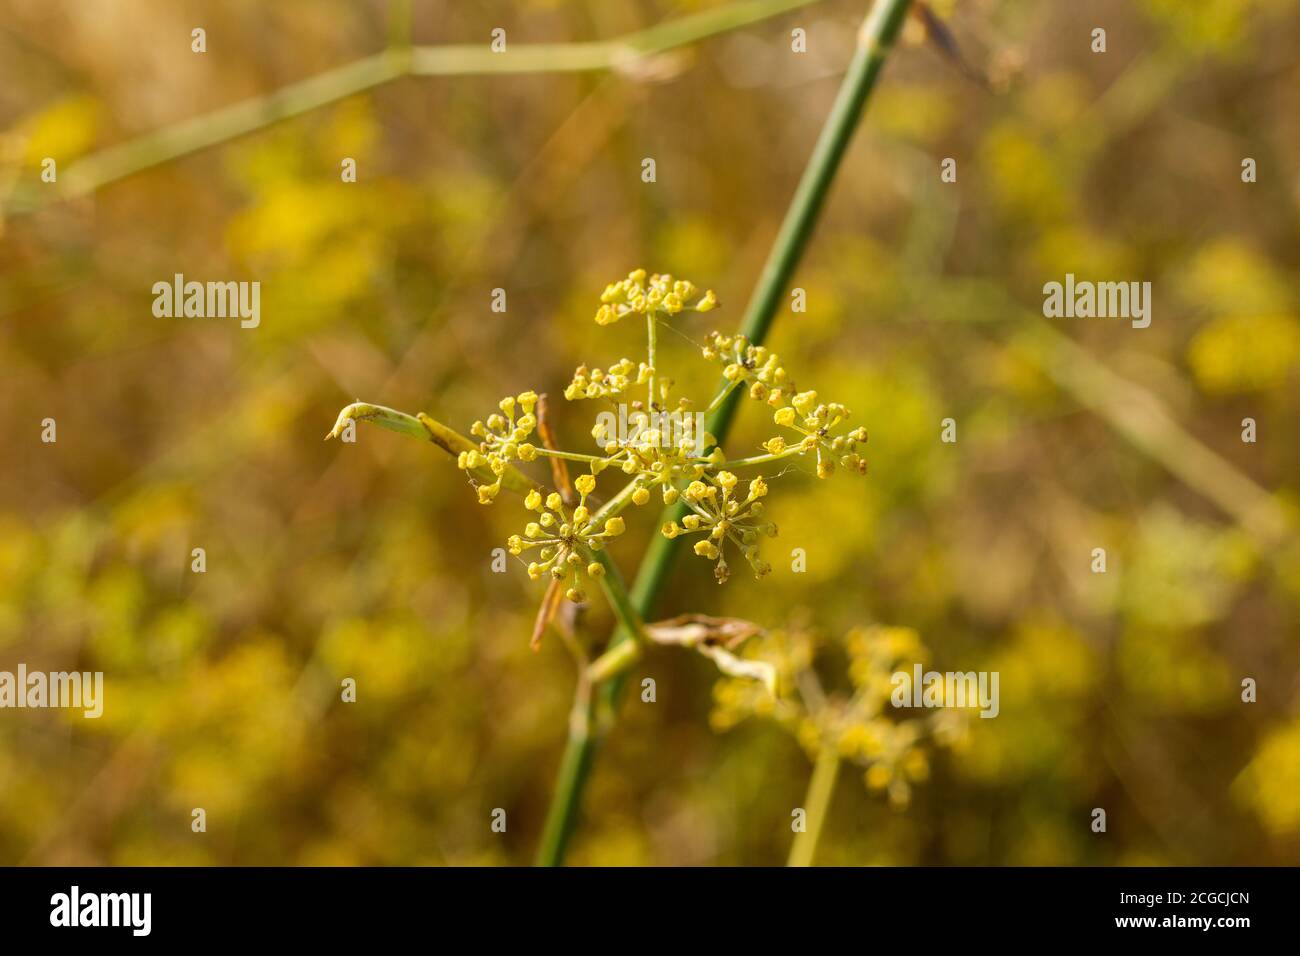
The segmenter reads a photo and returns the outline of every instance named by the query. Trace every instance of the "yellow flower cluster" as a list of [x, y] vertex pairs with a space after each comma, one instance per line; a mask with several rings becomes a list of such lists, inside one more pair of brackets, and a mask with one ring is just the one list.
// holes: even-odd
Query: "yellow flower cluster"
[[708, 336], [702, 352], [705, 358], [723, 364], [723, 377], [735, 387], [745, 387], [749, 397], [775, 408], [774, 423], [799, 433], [799, 441], [789, 441], [783, 436], [776, 436], [764, 443], [763, 448], [771, 455], [801, 455], [816, 450], [818, 477], [827, 478], [838, 465], [865, 475], [867, 462], [857, 452], [857, 444], [867, 442], [866, 428], [860, 427], [835, 435], [833, 430], [846, 424], [851, 412], [840, 403], [819, 403], [816, 391], [798, 391], [775, 353], [762, 346], [753, 346], [744, 335], [725, 336], [715, 331]]
[[572, 381], [563, 392], [565, 398], [570, 401], [587, 398], [607, 398], [620, 396], [631, 385], [643, 385], [649, 381], [653, 371], [646, 363], [635, 364], [630, 359], [624, 358], [605, 371], [599, 368], [589, 369], [586, 365], [578, 366]]
[[[943, 708], [919, 717], [895, 719], [896, 710], [889, 705], [893, 674], [929, 656], [915, 631], [906, 628], [874, 626], [852, 629], [840, 643], [849, 660], [849, 687], [823, 690], [815, 665], [821, 641], [802, 629], [768, 632], [754, 647], [756, 654], [776, 668], [780, 693], [775, 701], [753, 688], [752, 683], [726, 677], [715, 686], [712, 724], [717, 730], [727, 729], [752, 716], [771, 718], [794, 735], [814, 760], [823, 747], [833, 747], [840, 758], [860, 766], [864, 783], [871, 792], [884, 792], [892, 805], [900, 809], [909, 803], [914, 785], [928, 778], [930, 763], [925, 747], [927, 741], [947, 746], [961, 746], [968, 730], [967, 714], [958, 708]], [[811, 686], [815, 692], [804, 698], [804, 690]]]
[[530, 563], [527, 570], [531, 579], [537, 580], [548, 573], [556, 580], [565, 582], [567, 599], [578, 604], [586, 598], [582, 587], [583, 573], [597, 579], [604, 574], [604, 566], [594, 559], [593, 552], [601, 550], [606, 541], [622, 534], [625, 529], [624, 518], [616, 516], [603, 520], [591, 514], [586, 504], [588, 497], [595, 487], [595, 478], [588, 473], [575, 480], [575, 487], [580, 495], [579, 503], [571, 511], [564, 506], [561, 496], [553, 492], [546, 496], [535, 490], [526, 495], [525, 508], [538, 514], [537, 520], [528, 523], [522, 536], [513, 534], [507, 542], [510, 553], [517, 556], [534, 547], [540, 548], [539, 561]]
[[770, 454], [780, 454], [788, 448], [799, 447], [802, 453], [815, 449], [817, 458], [817, 474], [819, 478], [826, 478], [833, 473], [837, 464], [864, 475], [867, 470], [867, 462], [857, 451], [857, 445], [867, 441], [866, 429], [861, 426], [837, 435], [833, 434], [833, 430], [845, 423], [851, 414], [848, 408], [838, 403], [819, 403], [816, 391], [806, 391], [794, 395], [789, 405], [778, 408], [774, 414], [775, 423], [798, 433], [802, 436], [797, 445], [789, 445], [783, 436], [777, 436], [765, 442], [764, 447]]
[[497, 477], [494, 483], [477, 485], [478, 498], [481, 504], [491, 503], [500, 492], [502, 475], [512, 460], [531, 461], [537, 457], [537, 448], [525, 440], [536, 430], [537, 420], [534, 412], [538, 397], [533, 391], [527, 391], [516, 396], [503, 398], [499, 404], [500, 413], [495, 413], [484, 420], [474, 422], [470, 429], [471, 435], [480, 439], [479, 449], [459, 452], [457, 463], [459, 468], [467, 471], [486, 467]]
[[635, 313], [655, 317], [661, 315], [672, 316], [684, 311], [709, 312], [719, 304], [713, 290], [701, 292], [693, 283], [665, 274], [647, 275], [646, 269], [633, 270], [625, 279], [607, 285], [601, 296], [601, 304], [595, 316], [596, 324], [607, 325], [615, 323], [627, 315]]
[[775, 538], [777, 531], [775, 524], [760, 520], [764, 506], [760, 499], [768, 493], [767, 484], [761, 476], [749, 481], [747, 497], [741, 499], [735, 492], [738, 478], [729, 471], [721, 471], [707, 482], [699, 480], [693, 481], [681, 495], [693, 513], [683, 516], [681, 523], [669, 522], [661, 529], [664, 536], [671, 539], [680, 535], [704, 532], [706, 536], [694, 545], [695, 554], [715, 562], [715, 577], [720, 584], [729, 578], [730, 571], [725, 559], [724, 548], [728, 541], [735, 545], [759, 578], [771, 571], [770, 565], [757, 556], [760, 534]]
[[708, 335], [702, 353], [705, 359], [723, 364], [723, 375], [728, 381], [738, 384], [749, 382], [749, 397], [779, 406], [790, 387], [786, 371], [781, 365], [778, 356], [765, 347], [752, 345], [745, 335], [724, 336], [715, 330]]
[[[727, 385], [709, 406], [715, 409], [728, 388], [744, 387], [751, 398], [771, 406], [776, 424], [797, 434], [793, 441], [779, 435], [763, 444], [766, 454], [729, 461], [688, 400], [680, 399], [668, 411], [671, 380], [656, 373], [656, 320], [688, 310], [708, 312], [717, 306], [715, 293], [698, 289], [692, 282], [639, 269], [604, 289], [596, 322], [606, 326], [633, 312], [648, 316], [646, 361], [623, 358], [606, 368], [578, 367], [563, 393], [568, 400], [599, 398], [626, 401], [618, 419], [602, 413], [591, 433], [602, 454], [590, 455], [534, 446], [528, 440], [537, 429], [537, 395], [531, 391], [501, 400], [498, 412], [469, 429], [480, 445], [459, 454], [461, 469], [494, 474], [497, 480], [476, 486], [480, 502], [492, 502], [502, 488], [502, 477], [515, 461], [529, 462], [541, 455], [587, 463], [591, 471], [576, 482], [581, 499], [569, 514], [560, 496], [533, 490], [525, 505], [539, 516], [509, 542], [511, 554], [540, 547], [540, 560], [528, 565], [533, 578], [549, 573], [566, 583], [569, 598], [583, 600], [582, 574], [598, 575], [602, 566], [591, 557], [606, 539], [623, 531], [619, 512], [630, 505], [645, 505], [656, 491], [666, 505], [685, 503], [689, 512], [661, 527], [664, 536], [698, 535], [693, 552], [714, 563], [714, 575], [720, 584], [731, 575], [725, 551], [734, 546], [760, 578], [771, 568], [759, 555], [760, 538], [776, 536], [777, 526], [763, 517], [767, 483], [761, 475], [750, 479], [744, 493], [737, 491], [739, 478], [730, 470], [815, 453], [818, 477], [827, 477], [839, 466], [865, 473], [866, 465], [855, 447], [867, 439], [863, 427], [848, 429], [849, 410], [841, 404], [820, 402], [815, 391], [798, 391], [776, 354], [740, 335], [709, 334], [703, 355], [721, 364]], [[615, 468], [631, 480], [600, 512], [610, 519], [597, 528], [586, 504], [599, 474]], [[644, 399], [630, 400], [625, 396], [634, 386], [648, 386]]]
[[[707, 447], [715, 443], [714, 436], [707, 432], [697, 435], [697, 420], [689, 413], [670, 420], [634, 411], [629, 417], [629, 434], [622, 436], [613, 434], [606, 422], [598, 420], [591, 433], [608, 457], [592, 464], [592, 469], [598, 473], [608, 467], [616, 467], [625, 474], [638, 477], [642, 491], [661, 487], [664, 504], [675, 504], [680, 494], [677, 486], [681, 480], [696, 480], [704, 477], [715, 459], [720, 460], [720, 453], [712, 458], [697, 458], [697, 447]], [[643, 503], [641, 499], [633, 498], [637, 504]]]

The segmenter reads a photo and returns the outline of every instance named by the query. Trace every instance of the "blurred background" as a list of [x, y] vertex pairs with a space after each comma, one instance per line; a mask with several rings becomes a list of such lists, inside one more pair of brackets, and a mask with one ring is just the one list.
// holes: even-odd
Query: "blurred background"
[[[527, 648], [540, 591], [516, 564], [494, 575], [490, 553], [524, 523], [515, 501], [482, 508], [439, 449], [362, 425], [355, 445], [321, 442], [341, 406], [358, 399], [431, 415], [462, 429], [526, 387], [551, 393], [562, 445], [588, 451], [592, 408], [557, 401], [576, 364], [640, 356], [642, 328], [591, 322], [603, 284], [641, 265], [716, 289], [722, 310], [680, 320], [660, 355], [685, 389], [707, 400], [716, 376], [689, 343], [736, 326], [849, 57], [866, 0], [825, 0], [612, 73], [402, 78], [62, 201], [26, 206], [49, 156], [64, 177], [80, 158], [376, 53], [392, 41], [487, 44], [498, 26], [511, 44], [608, 39], [716, 5], [705, 0], [446, 2], [385, 3], [0, 0], [0, 440], [0, 668], [104, 670], [105, 713], [0, 711], [0, 864], [522, 864], [532, 859], [563, 745], [574, 667], [558, 640]], [[803, 384], [849, 406], [869, 431], [870, 476], [820, 482], [796, 470], [772, 483], [773, 573], [761, 583], [740, 571], [721, 587], [698, 558], [679, 559], [658, 613], [736, 614], [770, 626], [806, 619], [830, 639], [871, 622], [915, 628], [939, 670], [999, 670], [1001, 715], [974, 723], [965, 749], [940, 755], [904, 811], [843, 774], [817, 860], [837, 864], [1300, 864], [1300, 562], [1296, 556], [1300, 339], [1300, 5], [1291, 0], [953, 1], [936, 4], [969, 70], [909, 28], [858, 131], [797, 279], [809, 308], [779, 314], [770, 342]], [[582, 864], [781, 864], [811, 767], [797, 741], [769, 721], [713, 729], [715, 667], [698, 655], [656, 650], [633, 675], [658, 681], [653, 707], [629, 693], [595, 770], [569, 861]], [[1041, 318], [1042, 285], [1067, 273], [1154, 283], [1153, 324]], [[173, 277], [261, 282], [261, 323], [152, 317], [152, 284]], [[728, 448], [748, 454], [771, 433], [768, 414], [745, 405]], [[614, 552], [629, 577], [658, 514], [643, 508]], [[957, 158], [958, 182], [939, 182], [942, 158]], [[1107, 808], [1108, 833], [1090, 831], [1092, 807]], [[340, 183], [341, 158], [356, 158], [358, 182]], [[357, 680], [357, 703], [339, 701], [341, 678]], [[1108, 573], [1090, 573], [1094, 547], [1107, 549]], [[595, 602], [589, 626], [603, 634], [610, 614]], [[1258, 183], [1241, 182], [1242, 158], [1258, 161]], [[207, 30], [207, 53], [190, 52], [192, 28]], [[190, 831], [193, 807], [207, 810], [207, 833]], [[57, 444], [40, 442], [44, 418], [57, 420]], [[207, 573], [189, 571], [194, 547], [206, 549]], [[1258, 681], [1258, 703], [1241, 702], [1245, 677]], [[490, 311], [495, 287], [507, 289], [508, 312]], [[488, 828], [496, 807], [508, 811], [506, 834]], [[1090, 51], [1095, 26], [1107, 29], [1107, 52]], [[641, 182], [642, 158], [656, 159], [657, 182]], [[1241, 441], [1244, 417], [1257, 420], [1258, 442]], [[793, 29], [806, 30], [807, 53], [791, 53]], [[806, 574], [781, 555], [805, 548]], [[959, 441], [938, 440], [950, 416]]]

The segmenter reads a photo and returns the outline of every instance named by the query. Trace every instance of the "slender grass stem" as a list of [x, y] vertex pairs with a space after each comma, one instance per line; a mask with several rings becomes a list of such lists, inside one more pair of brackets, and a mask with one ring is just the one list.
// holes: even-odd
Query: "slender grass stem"
[[649, 398], [646, 412], [654, 412], [656, 405], [655, 369], [656, 365], [656, 327], [657, 321], [652, 310], [647, 315], [647, 362], [650, 367], [648, 394]]
[[600, 462], [607, 460], [603, 457], [555, 450], [538, 447], [536, 451], [538, 455], [586, 463]]
[[632, 641], [624, 641], [607, 650], [588, 666], [586, 673], [587, 680], [595, 686], [620, 674], [638, 660], [641, 655], [641, 643]]
[[823, 742], [811, 776], [804, 801], [806, 830], [795, 834], [788, 859], [787, 865], [791, 867], [807, 867], [812, 865], [825, 820], [829, 810], [839, 772], [840, 758], [834, 746], [827, 742]]
[[[861, 29], [854, 55], [802, 176], [748, 306], [741, 331], [757, 346], [765, 339], [797, 265], [807, 247], [827, 195], [864, 108], [909, 9], [910, 0], [877, 0]], [[561, 864], [594, 757], [597, 740], [589, 731], [569, 736], [537, 861], [541, 865]], [[666, 579], [675, 550], [675, 541], [656, 535], [644, 557], [630, 593], [631, 604], [644, 617], [654, 603]], [[706, 427], [721, 444], [730, 428], [739, 396], [733, 390], [706, 420]], [[623, 682], [621, 674], [603, 683], [597, 693], [610, 708], [616, 702]], [[610, 648], [632, 637], [630, 632], [620, 626], [611, 639]], [[665, 520], [677, 520], [684, 512], [675, 506], [665, 514]]]
[[629, 69], [640, 59], [672, 50], [813, 3], [817, 0], [746, 0], [673, 20], [610, 40], [575, 43], [509, 45], [504, 53], [494, 52], [488, 43], [429, 46], [410, 46], [409, 0], [403, 0], [393, 8], [388, 49], [260, 96], [185, 120], [75, 160], [61, 174], [58, 186], [24, 186], [0, 202], [0, 214], [11, 216], [29, 213], [52, 203], [82, 197], [116, 181], [407, 76], [491, 75]]
[[602, 523], [609, 518], [614, 517], [627, 508], [632, 502], [632, 495], [641, 484], [640, 479], [632, 480], [614, 496], [610, 499], [594, 514], [592, 521], [596, 523]]
[[740, 468], [767, 463], [806, 453], [807, 450], [799, 445], [794, 445], [781, 452], [725, 461], [720, 467], [725, 468]]
[[743, 379], [738, 379], [726, 382], [710, 403], [706, 410], [706, 414], [712, 414], [743, 381]]

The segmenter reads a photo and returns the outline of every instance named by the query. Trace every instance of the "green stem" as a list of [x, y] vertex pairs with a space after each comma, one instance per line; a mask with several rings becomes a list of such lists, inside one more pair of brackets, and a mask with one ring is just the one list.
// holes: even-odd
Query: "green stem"
[[634, 641], [624, 641], [606, 650], [603, 654], [590, 664], [586, 671], [587, 678], [593, 685], [597, 685], [620, 674], [641, 658], [641, 643]]
[[647, 362], [650, 368], [648, 395], [649, 401], [646, 412], [651, 413], [655, 410], [656, 404], [655, 374], [656, 360], [656, 319], [653, 311], [649, 311], [647, 315]]
[[540, 447], [535, 448], [538, 455], [568, 460], [585, 463], [589, 463], [605, 461], [605, 457], [553, 450]]
[[744, 381], [742, 377], [731, 381], [727, 381], [707, 407], [706, 413], [713, 413], [732, 392]]
[[791, 867], [807, 867], [812, 865], [825, 820], [832, 800], [840, 764], [840, 757], [835, 748], [827, 742], [823, 742], [813, 769], [804, 802], [806, 830], [795, 834], [787, 864]]
[[720, 468], [742, 468], [779, 460], [796, 455], [804, 454], [807, 450], [802, 447], [802, 443], [791, 446], [779, 453], [773, 453], [745, 458], [725, 461], [721, 464]]
[[[562, 859], [575, 819], [567, 808], [577, 804], [594, 756], [594, 747], [584, 745], [593, 740], [595, 711], [593, 684], [621, 672], [639, 656], [643, 626], [616, 565], [605, 550], [595, 552], [595, 557], [606, 569], [606, 574], [598, 580], [620, 625], [620, 631], [635, 635], [611, 658], [612, 648], [590, 665], [579, 677], [569, 721], [569, 741], [558, 772], [555, 795], [545, 821], [538, 851], [538, 863], [551, 864]], [[629, 648], [638, 651], [633, 655]]]
[[[910, 0], [878, 0], [863, 25], [851, 63], [798, 186], [747, 309], [742, 331], [756, 346], [764, 341], [792, 276], [808, 244], [830, 186], [869, 97], [910, 6]], [[594, 758], [596, 740], [589, 731], [580, 735], [570, 734], [561, 766], [562, 775], [548, 815], [548, 834], [557, 838], [544, 841], [537, 858], [540, 865], [562, 864], [567, 839], [580, 806], [582, 791]], [[676, 549], [674, 541], [659, 535], [654, 536], [631, 589], [631, 602], [642, 617], [649, 613], [665, 581]], [[705, 425], [721, 444], [729, 431], [739, 396], [733, 391], [711, 415]], [[612, 708], [623, 684], [621, 674], [601, 685], [599, 691], [604, 703]], [[622, 626], [611, 637], [610, 648], [631, 637]], [[677, 520], [684, 512], [679, 505], [666, 511], [664, 520]]]
[[607, 501], [592, 517], [592, 522], [599, 524], [608, 519], [616, 516], [632, 503], [632, 495], [641, 484], [640, 478], [631, 481], [612, 498]]

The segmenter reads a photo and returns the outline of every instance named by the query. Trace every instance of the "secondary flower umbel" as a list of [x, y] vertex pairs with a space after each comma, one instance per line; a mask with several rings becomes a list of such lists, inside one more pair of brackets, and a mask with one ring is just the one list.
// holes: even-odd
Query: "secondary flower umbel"
[[544, 497], [537, 491], [528, 492], [524, 507], [537, 513], [538, 519], [527, 524], [523, 536], [512, 535], [507, 542], [510, 553], [517, 556], [530, 549], [540, 546], [539, 561], [529, 563], [527, 570], [531, 579], [536, 580], [549, 573], [554, 580], [564, 582], [566, 597], [577, 604], [585, 599], [582, 583], [583, 572], [594, 578], [604, 576], [604, 566], [594, 559], [594, 552], [603, 548], [606, 541], [623, 533], [625, 526], [624, 518], [616, 516], [604, 518], [593, 516], [586, 505], [587, 498], [595, 486], [595, 480], [590, 474], [577, 478], [575, 486], [580, 495], [579, 504], [570, 511], [564, 506], [562, 496], [554, 491]]

